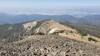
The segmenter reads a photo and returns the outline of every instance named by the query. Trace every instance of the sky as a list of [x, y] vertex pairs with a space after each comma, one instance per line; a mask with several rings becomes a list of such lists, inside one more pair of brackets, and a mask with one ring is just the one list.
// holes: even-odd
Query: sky
[[63, 13], [68, 9], [82, 8], [86, 7], [84, 8], [92, 8], [99, 7], [100, 5], [100, 0], [0, 0], [0, 12], [5, 13], [38, 13], [36, 14], [41, 13], [46, 13], [50, 14], [54, 13], [58, 14], [59, 13]]

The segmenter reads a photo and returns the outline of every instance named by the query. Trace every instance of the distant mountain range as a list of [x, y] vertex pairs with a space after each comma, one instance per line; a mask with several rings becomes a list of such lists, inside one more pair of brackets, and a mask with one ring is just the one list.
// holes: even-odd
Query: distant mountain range
[[0, 24], [9, 24], [7, 23], [12, 24], [19, 23], [33, 20], [37, 20], [50, 19], [61, 21], [67, 22], [66, 21], [73, 23], [82, 24], [90, 24], [100, 26], [100, 15], [95, 15], [97, 14], [93, 15], [88, 15], [81, 17], [76, 17], [72, 15], [43, 15], [37, 14], [25, 15], [27, 14], [23, 15], [25, 14], [19, 15], [10, 15], [1, 13], [0, 16]]
[[7, 24], [8, 23], [13, 24], [27, 21], [36, 20], [49, 19], [53, 19], [63, 21], [61, 20], [66, 21], [71, 21], [69, 22], [73, 21], [72, 22], [76, 20], [75, 17], [74, 17], [70, 15], [41, 15], [37, 14], [27, 15], [12, 15], [4, 14], [0, 14], [0, 24]]

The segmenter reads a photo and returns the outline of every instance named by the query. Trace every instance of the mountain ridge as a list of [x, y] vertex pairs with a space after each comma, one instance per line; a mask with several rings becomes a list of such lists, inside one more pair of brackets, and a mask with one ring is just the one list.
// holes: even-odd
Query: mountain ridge
[[13, 34], [10, 35], [13, 35], [14, 33], [14, 37], [9, 36], [9, 39], [8, 37], [9, 33], [7, 36], [3, 35], [8, 38], [6, 39], [7, 38], [3, 39], [0, 39], [0, 55], [3, 56], [26, 56], [24, 55], [31, 56], [74, 56], [72, 55], [77, 56], [82, 55], [82, 56], [86, 55], [84, 56], [92, 56], [97, 55], [99, 56], [100, 54], [100, 39], [94, 36], [87, 34], [89, 35], [81, 35], [80, 32], [79, 32], [74, 28], [70, 28], [72, 27], [63, 24], [58, 21], [52, 20], [53, 19], [49, 19], [45, 20], [38, 20], [37, 22], [37, 20], [25, 22], [18, 25], [14, 24], [12, 27], [11, 25], [6, 27], [7, 30], [6, 35], [8, 31], [9, 32]]

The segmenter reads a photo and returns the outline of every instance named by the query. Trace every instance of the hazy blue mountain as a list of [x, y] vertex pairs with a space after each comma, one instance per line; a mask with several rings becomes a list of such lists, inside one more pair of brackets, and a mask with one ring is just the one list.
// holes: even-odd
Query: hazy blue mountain
[[100, 15], [88, 15], [86, 16], [81, 18], [78, 23], [83, 24], [89, 24], [97, 26], [100, 26]]
[[76, 17], [71, 15], [46, 15], [34, 14], [28, 15], [24, 14], [18, 15], [10, 15], [1, 13], [0, 16], [0, 24], [7, 24], [8, 23], [13, 24], [17, 23], [30, 21], [33, 20], [38, 20], [47, 19], [51, 19], [64, 22], [70, 22], [76, 24], [76, 23], [79, 24], [86, 24], [93, 25], [100, 26], [100, 15], [88, 15], [78, 18], [80, 17]]
[[28, 21], [34, 20], [38, 20], [42, 19], [40, 20], [45, 19], [53, 19], [61, 21], [65, 21], [76, 22], [76, 21], [75, 17], [74, 17], [70, 15], [41, 15], [37, 14], [27, 15], [12, 15], [4, 14], [0, 14], [0, 24], [12, 23], [10, 24], [15, 23], [16, 23]]

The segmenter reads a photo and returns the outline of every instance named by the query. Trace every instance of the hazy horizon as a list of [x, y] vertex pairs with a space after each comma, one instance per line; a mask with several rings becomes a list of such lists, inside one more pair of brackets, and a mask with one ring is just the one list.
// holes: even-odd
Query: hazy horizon
[[99, 5], [100, 7], [100, 1], [98, 0], [0, 0], [0, 13], [16, 14], [22, 14], [20, 13], [25, 14], [23, 13], [28, 14], [64, 14], [73, 12], [77, 11], [76, 12], [78, 11], [79, 12], [83, 11], [81, 12], [93, 12], [98, 13], [98, 10], [100, 13], [99, 8], [100, 10]]

